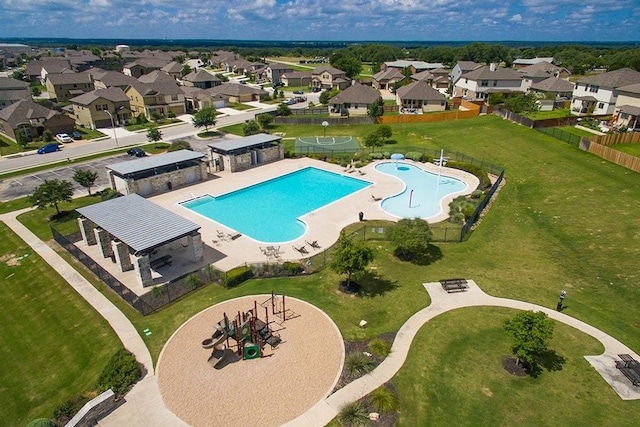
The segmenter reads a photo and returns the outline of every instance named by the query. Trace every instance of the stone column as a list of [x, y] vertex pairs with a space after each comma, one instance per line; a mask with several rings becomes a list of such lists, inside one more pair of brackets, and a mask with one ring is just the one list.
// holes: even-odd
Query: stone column
[[128, 247], [124, 242], [114, 240], [111, 244], [112, 244], [112, 250], [115, 255], [115, 260], [117, 264], [122, 272], [133, 270], [134, 268], [129, 255]]
[[151, 273], [149, 255], [141, 255], [135, 257], [134, 266], [137, 274], [136, 274], [138, 281], [143, 287], [147, 287], [153, 285], [153, 281]]
[[84, 243], [89, 246], [97, 244], [96, 239], [94, 232], [94, 225], [91, 221], [86, 218], [78, 218], [78, 222], [81, 233]]
[[187, 236], [188, 250], [189, 255], [192, 261], [196, 262], [203, 258], [203, 246], [200, 232], [195, 232], [194, 234]]
[[111, 258], [113, 254], [109, 233], [104, 230], [100, 228], [95, 228], [94, 231], [95, 237], [97, 241], [101, 255], [105, 258]]

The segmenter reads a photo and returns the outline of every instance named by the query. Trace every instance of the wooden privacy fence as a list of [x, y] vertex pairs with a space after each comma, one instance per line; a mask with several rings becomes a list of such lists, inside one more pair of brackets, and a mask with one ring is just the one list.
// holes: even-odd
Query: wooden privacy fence
[[590, 137], [589, 136], [589, 140], [603, 146], [608, 146], [616, 144], [627, 143], [640, 143], [640, 132], [626, 132], [624, 133], [615, 133]]
[[[583, 138], [580, 144], [580, 149], [587, 151], [612, 162], [627, 168], [636, 172], [640, 172], [640, 158], [612, 149], [606, 146], [585, 138]], [[604, 135], [607, 136], [617, 136], [615, 135]]]
[[391, 116], [382, 116], [378, 117], [378, 122], [381, 124], [406, 123], [422, 123], [447, 121], [477, 117], [480, 113], [480, 107], [477, 105], [467, 101], [463, 100], [460, 105], [463, 109], [453, 110], [440, 112], [415, 115], [411, 114], [403, 114]]

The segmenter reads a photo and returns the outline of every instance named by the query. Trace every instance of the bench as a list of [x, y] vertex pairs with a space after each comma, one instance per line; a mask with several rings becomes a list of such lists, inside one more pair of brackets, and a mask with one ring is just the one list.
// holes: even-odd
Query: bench
[[622, 367], [624, 368], [620, 368], [620, 370], [631, 382], [634, 386], [640, 386], [640, 372], [638, 372], [638, 370], [632, 368], [628, 368]]
[[172, 256], [170, 255], [165, 255], [163, 256], [158, 258], [151, 261], [150, 262], [150, 267], [153, 269], [157, 269], [166, 265], [171, 265], [172, 263]]
[[640, 365], [631, 355], [627, 354], [620, 354], [618, 355], [622, 361], [624, 365], [624, 367], [631, 368], [639, 368], [640, 366]]
[[462, 292], [467, 290], [468, 288], [466, 279], [458, 278], [452, 279], [443, 279], [439, 281], [444, 289], [447, 293], [456, 292]]

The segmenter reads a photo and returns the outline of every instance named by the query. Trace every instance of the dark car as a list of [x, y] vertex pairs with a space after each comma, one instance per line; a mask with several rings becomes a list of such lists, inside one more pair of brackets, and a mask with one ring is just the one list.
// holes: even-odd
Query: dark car
[[273, 83], [272, 86], [273, 88], [277, 88], [285, 86], [284, 85], [284, 83], [280, 82], [276, 83]]
[[294, 93], [292, 94], [301, 95], [304, 93], [302, 90], [297, 90], [292, 92]]
[[59, 151], [60, 149], [57, 143], [50, 143], [43, 146], [37, 150], [38, 155], [39, 154], [44, 154]]
[[322, 89], [319, 87], [314, 87], [312, 90], [312, 92], [316, 93], [321, 91]]
[[82, 135], [81, 133], [77, 131], [73, 131], [71, 134], [71, 137], [75, 140], [80, 140], [82, 139]]
[[127, 153], [129, 156], [142, 157], [146, 156], [146, 152], [140, 148], [138, 147], [134, 147], [127, 150]]

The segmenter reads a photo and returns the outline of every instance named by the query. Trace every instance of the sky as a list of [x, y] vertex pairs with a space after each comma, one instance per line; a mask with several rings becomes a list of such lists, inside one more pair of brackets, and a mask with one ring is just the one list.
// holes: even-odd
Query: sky
[[616, 41], [627, 42], [640, 40], [640, 0], [371, 0], [0, 0], [0, 37], [147, 39], [172, 39], [307, 40], [384, 41], [418, 40], [423, 41]]

